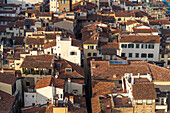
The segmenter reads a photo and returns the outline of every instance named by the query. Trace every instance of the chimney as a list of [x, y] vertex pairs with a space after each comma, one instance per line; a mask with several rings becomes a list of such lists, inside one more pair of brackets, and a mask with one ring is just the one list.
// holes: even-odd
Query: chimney
[[1, 73], [4, 73], [3, 67], [1, 70]]
[[92, 61], [95, 61], [95, 59], [92, 59]]
[[55, 35], [55, 27], [53, 30], [53, 31]]
[[69, 101], [72, 103], [70, 104], [74, 104], [74, 96], [69, 96]]
[[140, 73], [138, 73], [138, 78], [140, 78]]
[[134, 78], [135, 77], [131, 76], [131, 84], [134, 84]]

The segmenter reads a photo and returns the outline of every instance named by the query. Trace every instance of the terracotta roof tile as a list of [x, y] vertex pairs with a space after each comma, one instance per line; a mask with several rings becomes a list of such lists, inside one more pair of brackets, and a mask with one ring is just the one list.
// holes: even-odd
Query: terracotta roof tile
[[65, 81], [66, 80], [61, 79], [59, 79], [51, 77], [49, 78], [44, 78], [38, 81], [35, 87], [35, 89], [41, 88], [49, 86], [54, 86], [55, 87], [64, 89]]
[[92, 81], [92, 85], [93, 89], [92, 87], [93, 95], [94, 96], [103, 95], [107, 94], [111, 94], [111, 88], [115, 87], [115, 84], [112, 82], [106, 82], [96, 81]]
[[121, 42], [125, 42], [140, 43], [160, 43], [160, 36], [158, 35], [146, 35], [148, 36], [144, 35], [122, 35], [120, 41]]
[[26, 56], [24, 59], [23, 63], [21, 65], [22, 68], [52, 68], [51, 63], [52, 63], [53, 55], [35, 55], [31, 56]]
[[9, 113], [12, 107], [14, 102], [15, 102], [15, 97], [12, 96], [0, 90], [0, 98], [1, 96], [0, 103], [0, 112], [3, 113]]
[[[78, 78], [83, 79], [84, 77], [84, 69], [81, 67], [77, 65], [66, 60], [56, 60], [54, 65], [57, 70], [60, 74], [59, 73], [59, 78]], [[67, 68], [72, 68], [72, 72], [65, 72], [66, 67]], [[60, 67], [57, 67], [57, 64], [60, 64]]]
[[[129, 63], [127, 64], [109, 64], [109, 61], [92, 61], [90, 62], [91, 68], [91, 75], [92, 79], [106, 79], [104, 80], [111, 79], [121, 79], [121, 76], [124, 76], [125, 73], [134, 73], [132, 74], [137, 75], [139, 72], [141, 75], [150, 74], [152, 75], [153, 81], [170, 81], [170, 70], [165, 68], [148, 63], [144, 61], [129, 61]], [[113, 75], [118, 75], [115, 77], [113, 77]]]
[[46, 43], [45, 45], [44, 43], [44, 49], [45, 49], [56, 46], [56, 40], [54, 40], [54, 41]]
[[137, 83], [132, 86], [133, 88], [132, 93], [135, 100], [140, 99], [157, 99], [155, 88], [153, 83]]
[[26, 41], [26, 45], [33, 45], [31, 44], [36, 45], [44, 45], [44, 38], [28, 38], [27, 36]]
[[15, 73], [8, 73], [4, 72], [6, 73], [0, 73], [0, 82], [9, 84], [13, 85], [16, 81], [17, 79], [14, 74]]
[[130, 11], [115, 11], [115, 16], [118, 17], [134, 17], [134, 15], [135, 17], [134, 12]]

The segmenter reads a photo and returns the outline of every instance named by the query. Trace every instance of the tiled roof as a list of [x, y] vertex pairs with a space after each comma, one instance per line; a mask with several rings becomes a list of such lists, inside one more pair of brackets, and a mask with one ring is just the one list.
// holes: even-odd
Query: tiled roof
[[134, 12], [130, 11], [115, 11], [115, 16], [118, 17], [134, 17], [134, 15], [135, 17]]
[[132, 107], [132, 104], [128, 102], [131, 102], [130, 98], [126, 97], [118, 98], [114, 97], [113, 99], [114, 103], [114, 107]]
[[107, 94], [111, 94], [111, 88], [115, 87], [115, 84], [112, 82], [106, 82], [96, 81], [92, 81], [92, 86], [93, 96], [103, 95]]
[[51, 17], [53, 15], [49, 13], [51, 12], [38, 12], [37, 14], [36, 12], [36, 17], [42, 17], [40, 16], [47, 17]]
[[46, 43], [45, 45], [44, 43], [44, 49], [45, 49], [56, 46], [56, 40], [54, 40], [54, 41]]
[[91, 38], [83, 42], [83, 44], [97, 44], [98, 42], [99, 41], [95, 38], [98, 37], [98, 34], [94, 34], [90, 37]]
[[[107, 80], [112, 79], [121, 79], [121, 76], [124, 76], [125, 73], [133, 73], [134, 75], [138, 75], [138, 73], [142, 74], [140, 75], [151, 74], [153, 81], [170, 81], [170, 70], [165, 68], [148, 63], [145, 61], [129, 61], [129, 63], [127, 64], [109, 64], [109, 61], [91, 61], [91, 75], [92, 79], [103, 79]], [[113, 75], [117, 75], [117, 77], [113, 77]]]
[[17, 79], [14, 74], [15, 73], [9, 73], [3, 72], [5, 73], [0, 73], [0, 82], [9, 84], [13, 85], [16, 81]]
[[15, 97], [12, 96], [0, 90], [0, 98], [1, 96], [0, 103], [0, 112], [3, 113], [9, 113], [12, 107], [14, 102], [15, 102]]
[[130, 20], [126, 22], [126, 25], [130, 25], [135, 23], [139, 23], [135, 20]]
[[24, 37], [18, 36], [14, 37], [11, 38], [14, 40], [14, 45], [23, 45], [24, 43]]
[[119, 44], [114, 42], [115, 43], [111, 43], [101, 44], [101, 41], [98, 48], [102, 50], [101, 51], [102, 55], [111, 55], [115, 54], [116, 56], [117, 52], [117, 49], [119, 49]]
[[[81, 67], [77, 65], [66, 60], [58, 60], [56, 61], [55, 62], [55, 67], [60, 74], [59, 73], [59, 78], [80, 78], [80, 79], [84, 78], [84, 69]], [[72, 72], [65, 72], [66, 67], [67, 68], [72, 68]], [[62, 67], [57, 67], [57, 64], [60, 64], [61, 66]]]
[[77, 39], [72, 38], [72, 46], [74, 46], [82, 48], [82, 41]]
[[65, 81], [66, 80], [61, 79], [59, 79], [51, 77], [49, 78], [44, 78], [38, 81], [35, 87], [35, 89], [41, 88], [49, 86], [54, 86], [55, 87], [64, 89]]
[[157, 99], [155, 88], [153, 83], [137, 83], [132, 86], [133, 87], [132, 94], [135, 100], [140, 99]]
[[149, 24], [152, 25], [161, 25], [160, 21], [158, 20], [149, 20]]
[[51, 63], [52, 63], [53, 55], [35, 55], [31, 56], [26, 56], [24, 59], [23, 63], [21, 65], [22, 68], [52, 68]]
[[33, 45], [31, 44], [36, 45], [44, 45], [44, 38], [28, 38], [27, 36], [26, 41], [26, 45]]
[[45, 113], [46, 111], [46, 107], [37, 106], [33, 106], [35, 107], [32, 107], [21, 109], [21, 113], [38, 113], [36, 112], [41, 113]]
[[134, 11], [135, 17], [142, 17], [147, 16], [149, 15], [145, 12], [137, 10]]
[[1, 21], [14, 22], [18, 20], [22, 20], [26, 17], [13, 17], [5, 16], [1, 16], [0, 21]]
[[19, 60], [20, 58], [20, 54], [29, 54], [29, 52], [15, 52], [14, 54], [14, 58], [15, 60]]
[[[64, 93], [64, 96], [68, 98], [71, 96], [72, 96], [74, 100], [74, 104], [68, 104], [68, 113], [87, 113], [86, 101], [84, 96], [72, 95], [73, 94]], [[78, 105], [81, 107], [76, 107], [73, 105]]]
[[92, 113], [100, 113], [101, 111], [99, 98], [100, 97], [96, 96], [92, 98], [91, 99], [92, 109]]
[[134, 32], [137, 33], [152, 33], [152, 29], [134, 29]]
[[148, 36], [144, 35], [122, 35], [120, 41], [121, 42], [125, 42], [140, 43], [160, 43], [160, 36], [158, 35], [146, 35]]

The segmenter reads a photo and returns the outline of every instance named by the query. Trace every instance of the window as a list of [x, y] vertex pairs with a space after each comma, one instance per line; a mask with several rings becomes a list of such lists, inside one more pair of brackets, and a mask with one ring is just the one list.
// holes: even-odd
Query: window
[[164, 54], [161, 54], [161, 58], [164, 58]]
[[70, 55], [77, 55], [77, 52], [70, 52]]
[[152, 100], [147, 100], [147, 104], [152, 104]]
[[63, 0], [61, 0], [61, 4], [63, 4]]
[[162, 97], [161, 101], [161, 105], [164, 105], [164, 99]]
[[134, 44], [128, 44], [128, 48], [134, 48]]
[[101, 54], [101, 50], [99, 50], [99, 54]]
[[67, 0], [64, 0], [65, 5], [67, 2]]
[[32, 98], [34, 98], [34, 95], [32, 95]]
[[168, 60], [168, 65], [170, 65], [170, 60]]
[[64, 71], [68, 72], [72, 72], [72, 69], [70, 68], [66, 68], [66, 70]]
[[97, 53], [93, 53], [93, 56], [97, 56]]
[[94, 46], [88, 46], [88, 49], [94, 49]]
[[30, 5], [26, 4], [25, 4], [26, 7]]
[[123, 48], [127, 48], [127, 44], [121, 44], [122, 49]]
[[140, 105], [142, 104], [142, 100], [137, 100], [137, 104], [141, 104]]
[[10, 26], [9, 30], [13, 30], [12, 26], [11, 28]]
[[148, 56], [144, 53], [142, 53], [141, 56], [142, 58], [146, 58]]
[[154, 45], [153, 44], [149, 44], [148, 48], [150, 49], [154, 49]]
[[30, 86], [30, 82], [26, 82], [26, 86]]
[[122, 80], [119, 80], [119, 84], [122, 84]]
[[87, 56], [91, 56], [91, 53], [88, 53]]
[[148, 58], [153, 58], [154, 55], [150, 53], [149, 55], [148, 53]]
[[141, 48], [147, 49], [145, 48], [147, 48], [147, 44], [142, 44]]
[[136, 48], [139, 48], [140, 44], [136, 44]]
[[62, 98], [62, 94], [60, 94], [60, 98]]
[[139, 53], [136, 53], [135, 56], [137, 58], [139, 58]]
[[121, 21], [121, 18], [118, 18], [118, 21]]
[[35, 106], [35, 103], [32, 103], [32, 106]]
[[132, 53], [129, 53], [129, 58], [132, 58]]
[[128, 10], [130, 10], [130, 7], [128, 7]]
[[125, 57], [125, 53], [122, 53], [121, 56], [124, 57]]

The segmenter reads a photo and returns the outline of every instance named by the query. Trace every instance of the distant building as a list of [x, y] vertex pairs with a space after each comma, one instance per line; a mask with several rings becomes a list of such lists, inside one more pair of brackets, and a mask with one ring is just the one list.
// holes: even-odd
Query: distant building
[[160, 36], [158, 35], [122, 35], [121, 37], [120, 35], [119, 45], [120, 43], [121, 52], [121, 56], [123, 57], [127, 57], [131, 60], [142, 60], [153, 61], [157, 61], [159, 60], [159, 56], [160, 40]]

